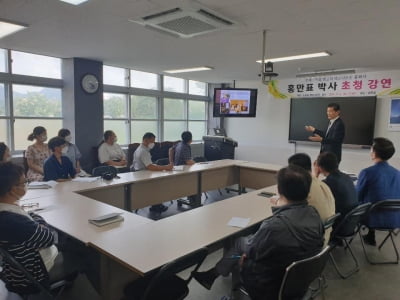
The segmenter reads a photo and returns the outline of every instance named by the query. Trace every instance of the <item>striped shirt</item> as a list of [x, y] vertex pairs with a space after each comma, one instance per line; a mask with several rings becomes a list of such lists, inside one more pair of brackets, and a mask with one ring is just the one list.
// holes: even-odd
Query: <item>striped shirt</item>
[[[55, 235], [42, 217], [33, 213], [29, 213], [31, 218], [23, 215], [8, 211], [0, 211], [0, 246], [6, 250], [39, 282], [46, 284], [48, 280], [48, 273], [39, 251], [44, 248], [48, 248], [54, 244]], [[29, 280], [19, 270], [14, 268], [7, 263], [3, 261], [0, 277], [6, 284], [8, 290], [22, 294], [35, 292], [36, 288], [30, 284]]]

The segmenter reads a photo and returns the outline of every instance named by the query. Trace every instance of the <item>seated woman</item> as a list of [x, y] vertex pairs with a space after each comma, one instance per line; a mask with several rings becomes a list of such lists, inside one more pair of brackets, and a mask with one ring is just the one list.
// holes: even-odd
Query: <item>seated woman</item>
[[75, 169], [72, 164], [72, 163], [68, 157], [62, 155], [63, 148], [65, 147], [65, 140], [59, 137], [55, 137], [50, 140], [48, 145], [53, 154], [45, 161], [44, 166], [44, 181], [54, 180], [60, 182], [67, 181], [75, 177], [76, 173]]
[[117, 137], [113, 131], [108, 130], [104, 132], [104, 139], [98, 150], [98, 157], [101, 164], [105, 165], [114, 166], [120, 170], [126, 168], [128, 172], [126, 157], [122, 149], [117, 143]]
[[[44, 282], [49, 279], [48, 271], [52, 269], [58, 253], [56, 246], [54, 246], [55, 234], [41, 216], [31, 213], [26, 213], [18, 204], [18, 200], [24, 196], [26, 192], [26, 181], [23, 168], [9, 162], [0, 164], [0, 236], [1, 246], [7, 250], [29, 272], [40, 282]], [[6, 284], [8, 289], [15, 292], [27, 292], [31, 288], [29, 280], [24, 277], [20, 271], [16, 270], [5, 264], [0, 277]]]
[[[18, 201], [26, 194], [26, 180], [23, 168], [10, 162], [0, 163], [0, 246], [11, 254], [24, 268], [28, 272], [38, 281], [46, 286], [51, 282], [65, 278], [78, 272], [83, 271], [87, 275], [91, 274], [90, 271], [88, 261], [92, 259], [93, 255], [87, 252], [87, 247], [76, 242], [68, 248], [73, 248], [73, 251], [59, 251], [55, 244], [58, 235], [46, 222], [42, 217], [32, 212], [27, 213], [23, 208], [19, 206]], [[8, 290], [16, 293], [23, 294], [33, 293], [37, 292], [37, 288], [18, 270], [13, 268], [5, 262], [3, 268], [0, 272], [0, 279], [4, 281]], [[63, 235], [60, 235], [57, 240], [63, 239]], [[60, 245], [65, 249], [69, 245]], [[88, 276], [90, 281], [93, 277]]]
[[[386, 138], [378, 137], [373, 140], [373, 144], [371, 150], [371, 158], [375, 165], [362, 170], [358, 177], [357, 187], [358, 199], [360, 203], [365, 203], [369, 202], [373, 203], [384, 200], [395, 199], [400, 199], [400, 171], [389, 165], [387, 161], [392, 157], [395, 152], [395, 148], [392, 142]], [[373, 228], [385, 227], [394, 228], [400, 228], [400, 213], [396, 212], [376, 212], [366, 220], [366, 224], [369, 228], [368, 234], [363, 236], [364, 241], [370, 245], [376, 245], [375, 235], [375, 231]]]
[[0, 162], [6, 162], [11, 160], [11, 154], [9, 149], [5, 143], [1, 142], [0, 143]]
[[27, 177], [28, 181], [42, 181], [44, 176], [43, 166], [44, 162], [51, 154], [49, 150], [48, 145], [44, 143], [47, 139], [47, 132], [45, 128], [41, 126], [36, 126], [32, 133], [28, 136], [28, 140], [31, 141], [35, 140], [35, 143], [29, 146], [26, 151], [25, 155], [29, 169], [28, 168]]
[[73, 165], [76, 171], [76, 173], [80, 173], [81, 172], [80, 163], [81, 154], [78, 148], [75, 144], [71, 143], [72, 139], [71, 133], [70, 130], [66, 129], [60, 129], [58, 133], [58, 137], [63, 138], [65, 141], [65, 146], [63, 149], [63, 156], [65, 156], [69, 158]]

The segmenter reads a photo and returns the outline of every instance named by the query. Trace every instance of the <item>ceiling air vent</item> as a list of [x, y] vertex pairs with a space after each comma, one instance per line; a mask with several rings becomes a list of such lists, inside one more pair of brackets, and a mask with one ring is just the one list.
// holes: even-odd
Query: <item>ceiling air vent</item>
[[170, 9], [163, 11], [155, 12], [149, 15], [136, 19], [129, 20], [132, 22], [140, 24], [148, 28], [171, 35], [183, 38], [188, 38], [228, 28], [231, 28], [236, 24], [232, 21], [209, 9], [202, 7], [198, 3], [191, 1], [184, 1], [181, 7]]

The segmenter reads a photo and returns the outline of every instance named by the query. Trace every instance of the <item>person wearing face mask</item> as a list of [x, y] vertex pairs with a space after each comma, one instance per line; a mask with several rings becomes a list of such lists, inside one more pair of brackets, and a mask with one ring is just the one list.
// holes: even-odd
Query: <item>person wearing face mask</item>
[[62, 155], [62, 151], [65, 146], [65, 140], [60, 137], [55, 137], [49, 140], [48, 145], [53, 154], [45, 161], [44, 166], [44, 181], [54, 180], [58, 182], [68, 181], [76, 176], [76, 171], [71, 161], [68, 157]]
[[70, 159], [76, 171], [76, 173], [80, 173], [81, 172], [80, 163], [81, 154], [78, 148], [75, 144], [71, 143], [72, 139], [71, 133], [70, 130], [66, 129], [60, 129], [58, 133], [58, 137], [63, 138], [65, 141], [65, 145], [63, 149], [62, 150], [62, 154]]
[[7, 162], [11, 160], [11, 154], [9, 149], [5, 143], [1, 142], [0, 143], [0, 162]]
[[[133, 163], [131, 167], [131, 171], [137, 171], [144, 170], [155, 171], [172, 170], [173, 166], [172, 164], [166, 165], [157, 165], [152, 163], [150, 150], [154, 147], [155, 143], [155, 135], [150, 132], [146, 132], [143, 137], [141, 145], [136, 149], [133, 155]], [[160, 205], [155, 205], [150, 208], [150, 211], [163, 212], [167, 210], [167, 206], [162, 204], [158, 204]]]
[[35, 142], [26, 149], [25, 155], [29, 169], [28, 168], [27, 177], [28, 181], [42, 181], [44, 176], [43, 166], [44, 162], [51, 154], [47, 144], [44, 142], [47, 141], [47, 132], [45, 128], [41, 126], [36, 126], [32, 133], [28, 136], [28, 140], [31, 141], [35, 140]]
[[[51, 228], [42, 217], [32, 212], [26, 212], [17, 202], [26, 194], [26, 185], [27, 181], [25, 177], [23, 168], [10, 162], [0, 163], [0, 241], [1, 247], [8, 251], [36, 280], [46, 286], [55, 280], [59, 280], [67, 276], [79, 272], [84, 272], [89, 275], [87, 262], [91, 257], [86, 251], [86, 246], [75, 243], [74, 248], [76, 252], [60, 250], [55, 244], [63, 236], [58, 237], [58, 233]], [[31, 294], [37, 292], [37, 287], [19, 271], [9, 265], [4, 261], [0, 273], [0, 279], [5, 282], [7, 289], [15, 293], [24, 294]], [[59, 246], [66, 247], [58, 242]], [[88, 276], [89, 280], [93, 278]]]
[[104, 139], [98, 150], [98, 157], [101, 164], [106, 165], [113, 166], [119, 169], [120, 172], [126, 168], [127, 170], [127, 163], [125, 154], [122, 149], [117, 143], [117, 137], [113, 131], [108, 130], [104, 132]]
[[[24, 266], [26, 270], [40, 282], [46, 282], [49, 278], [48, 272], [53, 268], [58, 251], [54, 244], [55, 238], [55, 234], [50, 228], [43, 218], [33, 213], [26, 213], [18, 204], [18, 200], [22, 198], [26, 192], [26, 181], [23, 168], [10, 162], [0, 164], [0, 239], [2, 246]], [[21, 275], [21, 273], [5, 263], [1, 275], [1, 279], [5, 282], [8, 289], [14, 292], [28, 290], [32, 288], [31, 283], [28, 279]]]

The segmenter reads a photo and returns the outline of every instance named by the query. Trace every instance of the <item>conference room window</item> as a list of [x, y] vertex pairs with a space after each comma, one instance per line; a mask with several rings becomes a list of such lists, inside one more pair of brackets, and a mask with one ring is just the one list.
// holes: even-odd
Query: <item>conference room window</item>
[[206, 113], [207, 109], [207, 102], [190, 100], [188, 102], [188, 130], [192, 132], [193, 140], [202, 140], [203, 135], [206, 135], [207, 123], [207, 117]]
[[13, 114], [14, 120], [13, 124], [14, 140], [14, 150], [24, 150], [32, 143], [27, 140], [27, 136], [31, 133], [34, 127], [38, 126], [42, 126], [46, 128], [48, 138], [56, 136], [59, 129], [62, 128], [62, 103], [61, 88], [56, 88], [42, 87], [38, 86], [22, 85], [12, 84], [13, 104]]
[[129, 144], [129, 121], [127, 111], [128, 111], [127, 107], [128, 103], [126, 94], [104, 93], [103, 97], [104, 117], [104, 130], [110, 130], [114, 131], [118, 138], [118, 144], [123, 145]]
[[186, 111], [185, 105], [187, 101], [182, 99], [164, 98], [163, 102], [164, 120], [163, 124], [164, 130], [164, 136], [163, 134], [164, 141], [173, 141], [180, 140], [180, 136], [182, 132], [186, 130], [186, 118], [185, 109]]
[[7, 68], [6, 69], [7, 63], [7, 51], [4, 49], [0, 49], [0, 72], [6, 72]]
[[163, 84], [164, 82], [164, 91], [174, 92], [179, 93], [186, 93], [186, 83], [185, 85], [186, 80], [179, 78], [167, 76], [164, 76], [163, 79], [164, 79]]
[[8, 137], [7, 133], [8, 125], [7, 127], [8, 122], [6, 110], [5, 95], [5, 85], [0, 83], [0, 142], [6, 142], [8, 145]]
[[189, 94], [195, 95], [206, 96], [208, 91], [207, 90], [207, 84], [204, 82], [189, 80]]
[[42, 77], [57, 79], [61, 79], [61, 59], [53, 57], [45, 56], [11, 50], [12, 66], [12, 73], [15, 74]]
[[103, 68], [103, 83], [107, 85], [124, 86], [128, 86], [128, 82], [127, 69], [109, 66], [104, 65]]
[[134, 70], [130, 70], [130, 83], [131, 87], [136, 88], [155, 90], [159, 90], [159, 75], [157, 74], [139, 71]]
[[156, 97], [146, 96], [142, 96], [132, 95], [131, 98], [130, 115], [131, 113], [131, 143], [141, 142], [144, 132], [151, 132], [155, 134], [159, 139], [158, 130], [158, 100]]

